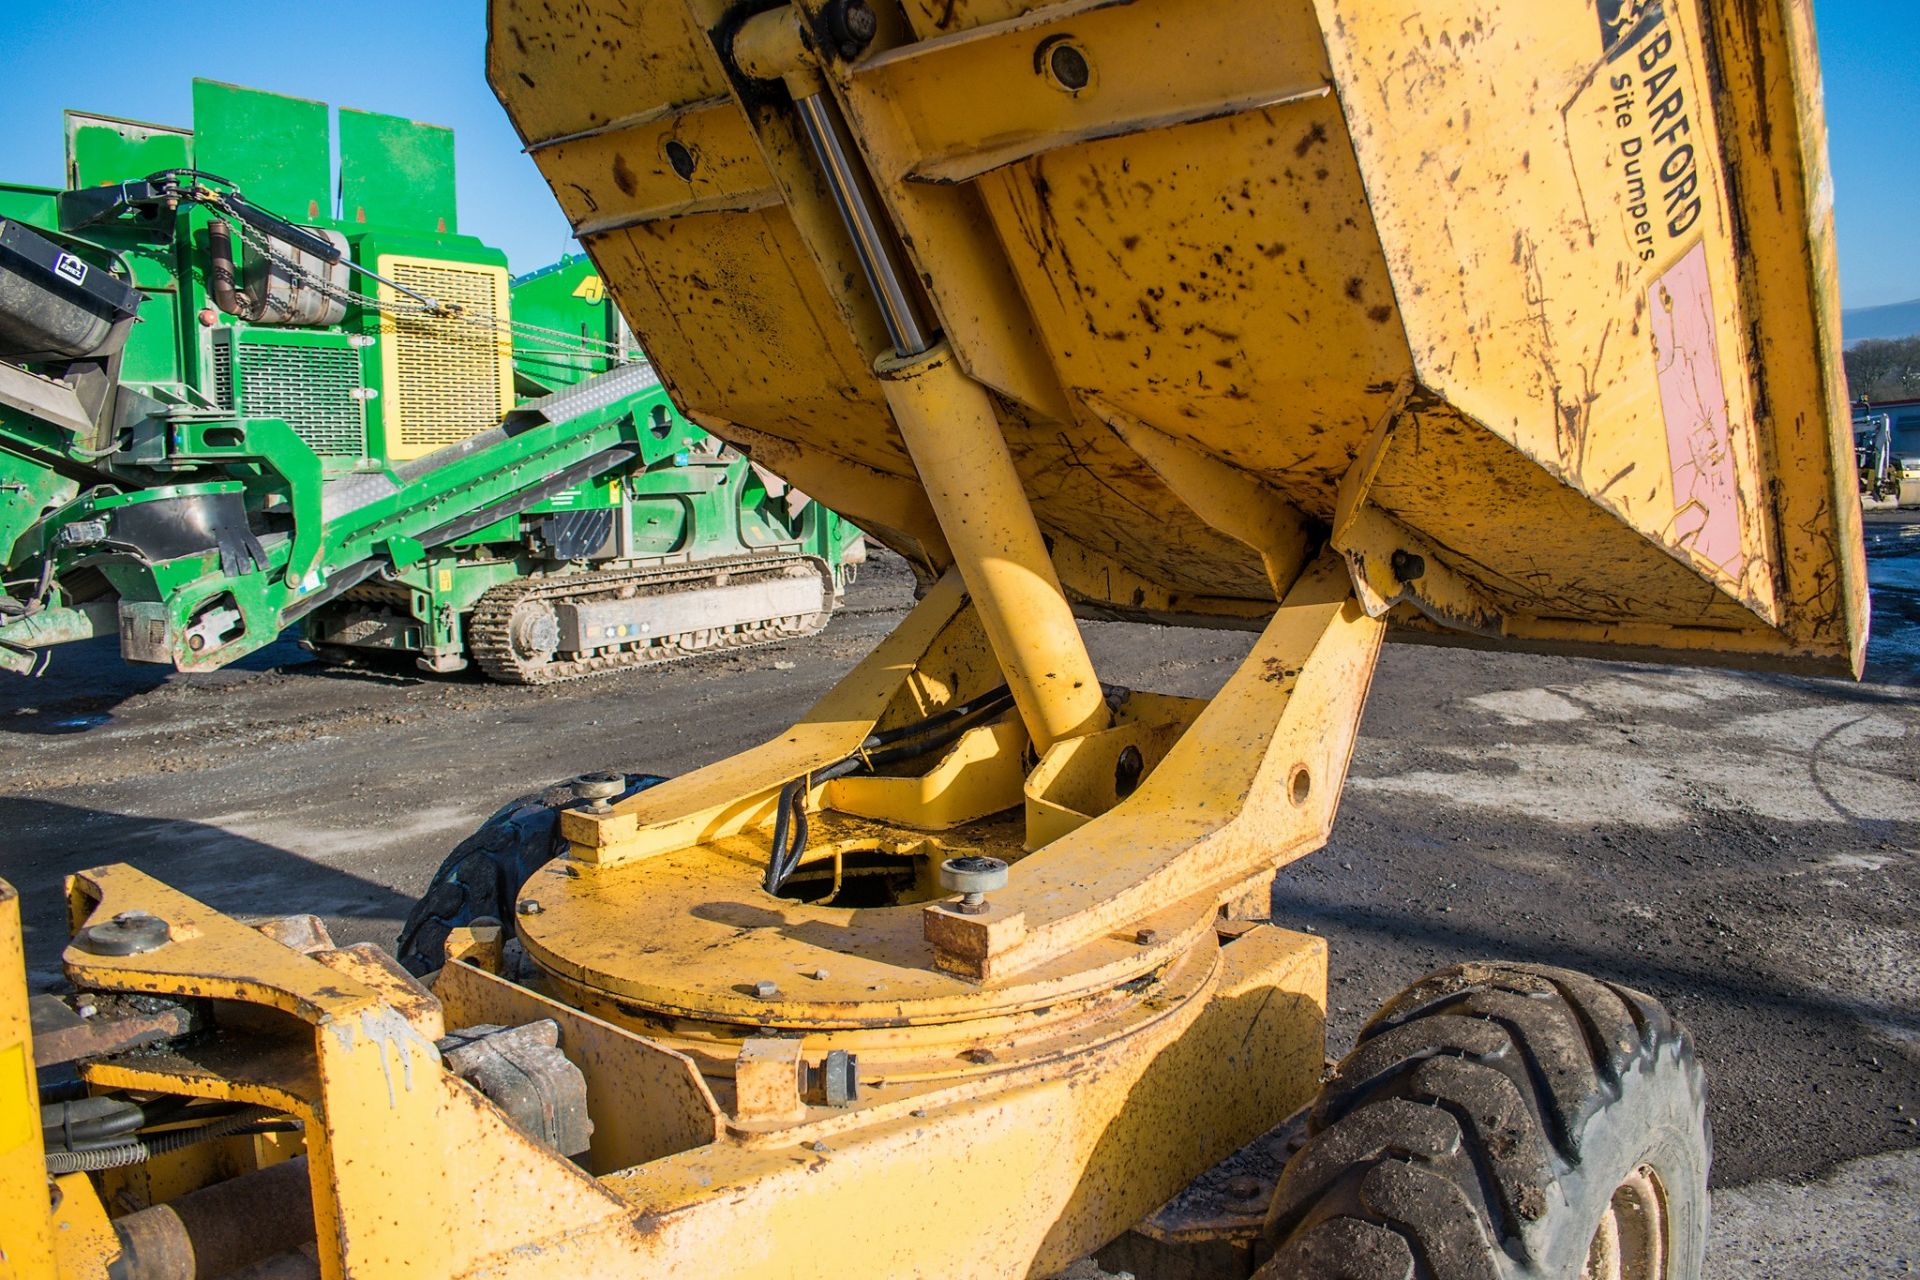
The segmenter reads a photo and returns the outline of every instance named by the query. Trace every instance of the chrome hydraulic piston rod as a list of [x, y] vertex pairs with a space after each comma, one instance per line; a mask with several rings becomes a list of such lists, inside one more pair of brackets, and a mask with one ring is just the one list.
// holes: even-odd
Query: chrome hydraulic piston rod
[[1030, 734], [1039, 749], [1101, 727], [1107, 714], [1102, 692], [986, 390], [960, 368], [951, 348], [926, 319], [897, 237], [883, 217], [869, 177], [825, 88], [795, 99], [804, 128], [874, 292], [895, 351], [876, 363], [890, 407]]

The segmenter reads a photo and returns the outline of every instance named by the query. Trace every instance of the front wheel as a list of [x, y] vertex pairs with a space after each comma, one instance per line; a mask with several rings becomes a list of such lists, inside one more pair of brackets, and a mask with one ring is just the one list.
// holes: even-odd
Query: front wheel
[[[395, 946], [397, 959], [412, 973], [420, 977], [441, 968], [449, 932], [484, 917], [504, 922], [511, 937], [517, 892], [542, 865], [566, 852], [569, 843], [559, 832], [559, 811], [582, 802], [579, 784], [597, 779], [577, 778], [503, 805], [446, 857], [407, 916]], [[621, 787], [616, 798], [625, 798], [666, 780], [654, 774], [620, 774]]]
[[1385, 1005], [1325, 1086], [1310, 1118], [1310, 1138], [1284, 1170], [1268, 1224], [1276, 1253], [1257, 1275], [1265, 1280], [1699, 1280], [1706, 1241], [1710, 1150], [1703, 1079], [1687, 1032], [1651, 997], [1569, 971], [1526, 964], [1468, 964], [1433, 973]]

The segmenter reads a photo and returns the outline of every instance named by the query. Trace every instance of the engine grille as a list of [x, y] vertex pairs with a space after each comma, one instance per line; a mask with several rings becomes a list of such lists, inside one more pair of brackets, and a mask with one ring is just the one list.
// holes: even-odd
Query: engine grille
[[[396, 460], [417, 457], [496, 426], [511, 407], [511, 353], [505, 336], [479, 324], [448, 317], [404, 314], [385, 317], [385, 339], [390, 351], [384, 401], [389, 455]], [[504, 318], [508, 315], [507, 278], [503, 270], [443, 263], [396, 260], [388, 268], [397, 282], [421, 294], [472, 313]]]
[[[356, 394], [362, 385], [360, 357], [347, 346], [312, 346], [246, 341], [244, 334], [231, 343], [215, 342], [213, 354], [214, 395], [221, 406], [244, 416], [282, 419], [321, 456], [364, 457], [366, 442], [363, 404]], [[235, 358], [239, 364], [236, 400]]]
[[235, 409], [232, 370], [232, 348], [228, 343], [216, 342], [213, 347], [212, 364], [214, 401], [217, 406], [230, 412]]

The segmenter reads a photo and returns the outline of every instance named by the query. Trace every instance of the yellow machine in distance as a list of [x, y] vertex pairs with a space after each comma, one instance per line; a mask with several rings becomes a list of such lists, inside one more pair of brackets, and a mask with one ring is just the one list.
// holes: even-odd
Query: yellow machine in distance
[[[207, 1203], [312, 1208], [312, 1240], [258, 1242], [277, 1274], [352, 1276], [1048, 1276], [1090, 1252], [1139, 1276], [1698, 1277], [1706, 1233], [1704, 1089], [1685, 1031], [1640, 993], [1553, 968], [1467, 964], [1431, 976], [1385, 1007], [1323, 1085], [1326, 946], [1265, 917], [1273, 871], [1326, 840], [1380, 646], [1389, 628], [1470, 644], [1857, 672], [1867, 633], [1863, 554], [1839, 366], [1828, 185], [1810, 11], [1803, 0], [1060, 0], [585, 1], [493, 0], [489, 79], [682, 410], [910, 557], [927, 589], [894, 633], [794, 726], [754, 749], [628, 797], [588, 779], [559, 819], [567, 850], [520, 887], [512, 921], [457, 928], [429, 993], [381, 960], [277, 921], [249, 928], [121, 866], [75, 876], [68, 974], [80, 993], [139, 994], [168, 1033], [137, 1047], [65, 1035], [86, 1098], [47, 1095], [67, 1125], [131, 1125], [145, 1156], [90, 1175], [104, 1157], [33, 1141], [34, 1094], [9, 1095], [8, 1186], [58, 1173], [54, 1206], [7, 1240], [22, 1275], [186, 1275], [176, 1258], [227, 1244]], [[1209, 701], [1103, 685], [1075, 614], [1257, 630], [1249, 657]]]

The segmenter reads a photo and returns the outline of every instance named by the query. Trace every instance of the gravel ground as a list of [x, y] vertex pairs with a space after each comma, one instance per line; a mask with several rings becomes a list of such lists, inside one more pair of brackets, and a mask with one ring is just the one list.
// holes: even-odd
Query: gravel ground
[[[1908, 516], [1872, 518], [1877, 634], [1862, 684], [1396, 645], [1383, 658], [1342, 811], [1329, 846], [1283, 871], [1273, 894], [1279, 920], [1325, 934], [1333, 946], [1330, 1046], [1338, 1053], [1379, 1002], [1427, 970], [1466, 956], [1550, 961], [1632, 984], [1665, 1000], [1693, 1030], [1712, 1082], [1717, 1275], [1897, 1275], [1920, 1258], [1920, 995], [1914, 980], [1920, 888], [1920, 525]], [[192, 676], [121, 664], [107, 644], [63, 649], [41, 679], [0, 681], [0, 872], [25, 895], [31, 982], [54, 983], [63, 931], [60, 878], [75, 868], [127, 859], [218, 907], [243, 914], [303, 908], [328, 916], [340, 941], [390, 940], [441, 855], [499, 804], [554, 780], [608, 766], [676, 773], [761, 739], [823, 691], [886, 632], [911, 598], [902, 564], [879, 556], [824, 635], [792, 644], [541, 690], [321, 668], [285, 642], [228, 671]], [[1089, 623], [1089, 641], [1105, 679], [1177, 693], [1208, 694], [1247, 650], [1247, 636]]]

